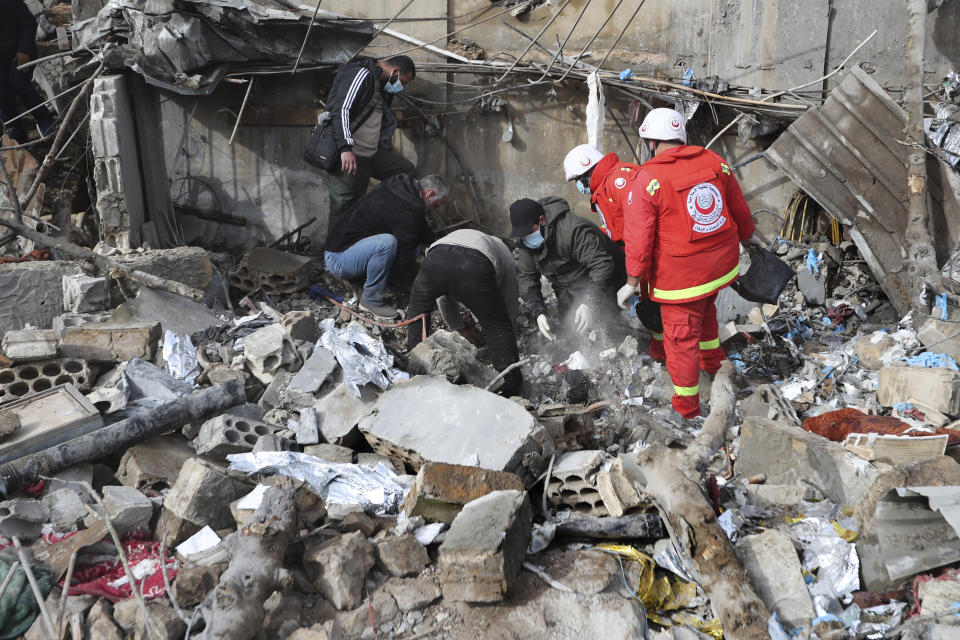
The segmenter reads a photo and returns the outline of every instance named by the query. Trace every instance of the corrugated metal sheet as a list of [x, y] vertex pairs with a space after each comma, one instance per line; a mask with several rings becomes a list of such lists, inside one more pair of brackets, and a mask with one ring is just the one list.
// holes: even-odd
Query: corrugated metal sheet
[[[853, 68], [820, 108], [811, 109], [798, 119], [766, 150], [765, 155], [841, 223], [851, 226], [850, 234], [894, 305], [904, 314], [910, 307], [904, 259], [907, 254], [904, 236], [908, 220], [907, 155], [909, 148], [905, 133], [905, 112], [880, 86], [861, 69]], [[954, 185], [943, 188], [951, 169], [931, 156], [928, 166], [928, 185], [931, 197], [931, 223], [939, 264], [943, 264], [957, 244], [960, 210]]]

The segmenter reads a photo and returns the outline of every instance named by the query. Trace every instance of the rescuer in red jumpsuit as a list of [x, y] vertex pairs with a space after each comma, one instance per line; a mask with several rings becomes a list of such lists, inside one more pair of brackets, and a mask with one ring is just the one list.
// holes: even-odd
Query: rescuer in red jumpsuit
[[700, 416], [699, 381], [701, 369], [711, 375], [717, 372], [725, 356], [720, 347], [715, 301], [719, 290], [738, 277], [740, 244], [760, 244], [750, 210], [728, 164], [716, 153], [697, 146], [688, 146], [683, 116], [675, 110], [660, 108], [651, 111], [640, 126], [641, 143], [648, 146], [652, 158], [618, 188], [626, 194], [624, 212], [624, 235], [628, 281], [618, 292], [617, 299], [621, 307], [636, 292], [661, 304], [667, 367], [674, 385], [673, 407], [684, 418]]
[[[602, 222], [601, 228], [619, 248], [623, 251], [624, 210], [628, 207], [627, 194], [624, 188], [628, 181], [635, 177], [641, 165], [621, 161], [615, 152], [605, 154], [588, 144], [581, 144], [571, 150], [564, 159], [564, 170], [567, 181], [576, 180], [577, 190], [590, 197], [592, 210], [598, 214]], [[649, 354], [652, 358], [663, 361], [666, 357], [663, 342], [663, 333], [651, 326], [651, 335]]]

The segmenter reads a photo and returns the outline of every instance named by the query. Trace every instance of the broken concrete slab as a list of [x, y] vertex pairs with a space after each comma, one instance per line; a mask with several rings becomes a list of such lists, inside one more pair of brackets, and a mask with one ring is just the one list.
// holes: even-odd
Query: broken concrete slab
[[262, 289], [269, 294], [294, 293], [306, 287], [309, 281], [311, 258], [264, 247], [257, 247], [246, 254], [237, 270], [229, 275], [230, 285], [246, 292]]
[[63, 294], [63, 304], [65, 311], [75, 313], [85, 313], [103, 310], [108, 307], [110, 302], [107, 281], [104, 277], [95, 277], [84, 274], [64, 275], [61, 283]]
[[303, 559], [308, 572], [312, 575], [317, 589], [339, 610], [353, 609], [361, 604], [364, 581], [367, 573], [374, 565], [374, 551], [361, 532], [350, 532], [322, 542], [308, 542], [305, 547]]
[[243, 339], [244, 351], [244, 358], [251, 373], [264, 384], [268, 384], [273, 381], [275, 375], [281, 366], [288, 365], [296, 360], [297, 356], [292, 343], [279, 324], [271, 324], [255, 331]]
[[735, 546], [736, 554], [743, 564], [758, 595], [766, 606], [777, 613], [784, 625], [793, 628], [807, 627], [815, 616], [810, 595], [804, 581], [800, 562], [791, 539], [780, 531], [769, 529], [759, 534], [746, 536], [740, 539]]
[[401, 612], [417, 611], [424, 608], [439, 599], [442, 595], [438, 582], [433, 577], [420, 576], [420, 577], [404, 579], [400, 578], [391, 578], [385, 583], [384, 587], [394, 598]]
[[877, 400], [883, 406], [892, 406], [899, 402], [905, 402], [912, 398], [936, 410], [954, 417], [960, 415], [960, 373], [944, 368], [898, 367], [886, 367], [880, 371], [877, 392]]
[[63, 533], [76, 530], [77, 526], [82, 522], [88, 514], [85, 504], [77, 493], [69, 489], [62, 489], [45, 494], [41, 500], [49, 509], [49, 520], [55, 531], [59, 533]]
[[13, 362], [26, 362], [56, 358], [58, 351], [58, 335], [52, 330], [37, 330], [23, 329], [5, 332], [2, 339], [2, 346], [4, 355]]
[[[400, 383], [381, 395], [372, 414], [360, 420], [359, 428], [375, 451], [390, 458], [402, 460], [417, 470], [426, 461], [460, 464], [476, 458], [479, 467], [495, 470], [516, 471], [525, 455], [542, 455], [542, 446], [539, 440], [542, 430], [530, 414], [517, 404], [499, 396], [470, 385], [455, 386], [442, 377], [417, 376]], [[438, 438], [437, 433], [450, 434], [455, 437]], [[432, 416], [428, 422], [423, 416]]]
[[180, 335], [190, 335], [218, 325], [222, 322], [212, 310], [201, 304], [179, 295], [146, 287], [141, 287], [136, 297], [125, 302], [112, 312], [111, 321], [117, 323], [151, 321], [159, 321], [163, 330], [168, 330]]
[[0, 413], [0, 443], [21, 429], [22, 425], [19, 416], [14, 413]]
[[304, 310], [296, 310], [285, 313], [281, 321], [281, 325], [286, 333], [294, 340], [300, 340], [315, 344], [320, 338], [320, 332], [318, 323], [312, 312]]
[[113, 256], [112, 259], [126, 271], [137, 270], [185, 284], [201, 291], [206, 290], [213, 280], [215, 269], [208, 253], [205, 249], [195, 246], [184, 246], [167, 249], [157, 249]]
[[360, 387], [361, 396], [357, 399], [346, 384], [341, 383], [332, 391], [316, 402], [315, 407], [320, 418], [320, 429], [326, 442], [348, 446], [354, 445], [361, 437], [356, 427], [360, 420], [372, 412], [379, 396], [371, 384]]
[[162, 402], [168, 402], [190, 394], [194, 389], [189, 383], [175, 378], [159, 367], [136, 356], [123, 366], [123, 375], [126, 381], [129, 394], [131, 400], [147, 398]]
[[94, 508], [99, 514], [89, 513], [85, 519], [85, 523], [88, 528], [99, 519], [107, 517], [121, 535], [129, 531], [138, 529], [146, 530], [153, 515], [153, 504], [151, 500], [135, 488], [127, 486], [105, 486], [103, 490], [103, 505], [107, 511], [102, 511], [99, 505]]
[[318, 346], [291, 380], [284, 393], [285, 403], [294, 408], [313, 407], [317, 401], [315, 394], [327, 380], [337, 367], [337, 361], [332, 352], [325, 348]]
[[28, 540], [32, 540], [40, 536], [44, 524], [49, 520], [50, 514], [49, 508], [39, 500], [27, 499], [14, 499], [0, 502], [0, 535], [8, 537], [16, 536]]
[[346, 463], [352, 463], [354, 451], [349, 448], [337, 445], [326, 443], [320, 444], [308, 445], [303, 448], [304, 453], [329, 462]]
[[64, 261], [32, 261], [22, 263], [4, 264], [0, 272], [0, 300], [5, 301], [0, 307], [0, 334], [30, 326], [42, 329], [50, 328], [55, 317], [63, 313], [63, 298], [61, 284], [62, 276], [83, 273], [79, 263]]
[[869, 369], [878, 370], [890, 365], [898, 344], [887, 332], [878, 331], [858, 338], [854, 346], [854, 350], [860, 364]]
[[91, 324], [65, 328], [61, 340], [60, 349], [64, 356], [96, 362], [120, 362], [136, 358], [152, 360], [155, 354], [158, 341], [161, 335], [160, 324], [156, 322], [137, 322], [120, 324], [109, 323]]
[[454, 521], [439, 549], [438, 561], [441, 590], [445, 599], [453, 601], [480, 602], [497, 602], [503, 600], [519, 573], [531, 536], [532, 512], [525, 492], [508, 490], [490, 493], [467, 504]]
[[609, 468], [603, 468], [597, 473], [595, 483], [603, 504], [608, 514], [615, 517], [622, 516], [642, 505], [643, 502], [631, 478], [632, 474], [624, 469], [625, 464], [630, 465], [629, 456], [622, 454], [611, 463]]
[[312, 407], [308, 407], [303, 409], [300, 413], [296, 431], [296, 442], [302, 446], [316, 444], [320, 443], [319, 418], [316, 409]]
[[935, 318], [929, 318], [921, 323], [917, 331], [917, 337], [925, 346], [929, 346], [931, 351], [938, 353], [944, 353], [955, 360], [960, 360], [960, 336], [956, 336], [956, 323], [939, 320]]
[[135, 488], [141, 491], [148, 488], [158, 490], [173, 487], [185, 462], [196, 454], [182, 439], [176, 437], [162, 436], [136, 445], [126, 450], [120, 461], [116, 475], [121, 484]]
[[227, 475], [223, 469], [210, 462], [194, 457], [185, 462], [175, 483], [164, 501], [166, 527], [169, 545], [177, 544], [207, 525], [216, 530], [230, 527], [234, 521], [228, 504], [251, 491], [250, 485]]
[[406, 577], [418, 575], [430, 562], [426, 549], [411, 533], [398, 536], [389, 536], [376, 544], [377, 558], [381, 566], [391, 575], [397, 577]]
[[793, 426], [756, 417], [748, 417], [741, 427], [738, 472], [746, 476], [764, 474], [770, 484], [813, 485], [838, 505], [855, 505], [868, 493], [875, 482], [889, 466], [882, 463], [871, 463], [848, 451], [839, 444]]
[[482, 496], [495, 491], [510, 490], [523, 491], [525, 487], [520, 477], [512, 473], [465, 466], [433, 462], [426, 462], [419, 470], [412, 487], [404, 503], [404, 512], [409, 519], [420, 515], [429, 520], [451, 523], [464, 505]]
[[490, 366], [481, 364], [477, 354], [478, 349], [459, 333], [438, 329], [425, 340], [416, 346], [408, 355], [408, 368], [409, 373], [445, 377], [451, 382], [455, 382], [461, 378], [468, 383], [484, 389], [497, 374]]

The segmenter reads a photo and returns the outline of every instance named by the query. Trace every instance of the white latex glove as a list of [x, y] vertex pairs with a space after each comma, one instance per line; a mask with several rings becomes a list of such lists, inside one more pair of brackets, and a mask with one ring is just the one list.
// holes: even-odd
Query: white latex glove
[[537, 318], [537, 325], [540, 332], [544, 337], [551, 341], [555, 340], [555, 336], [551, 332], [549, 323], [547, 318], [544, 314], [540, 314]]
[[626, 304], [628, 299], [638, 291], [637, 287], [629, 284], [625, 284], [617, 291], [617, 304], [623, 309], [627, 309]]
[[581, 334], [585, 333], [590, 327], [592, 319], [592, 313], [589, 307], [585, 304], [581, 304], [576, 310], [574, 319], [575, 327], [578, 333]]

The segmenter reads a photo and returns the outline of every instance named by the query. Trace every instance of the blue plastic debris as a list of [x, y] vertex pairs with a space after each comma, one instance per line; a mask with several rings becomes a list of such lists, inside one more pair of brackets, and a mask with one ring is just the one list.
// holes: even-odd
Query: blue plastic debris
[[826, 316], [822, 318], [822, 320], [823, 324], [828, 325], [828, 326], [832, 324], [831, 320], [827, 317]]
[[947, 320], [948, 316], [948, 308], [947, 295], [946, 292], [936, 295], [936, 305], [934, 306], [941, 308], [940, 317], [941, 320]]
[[619, 79], [622, 81], [631, 79], [633, 76], [631, 69], [627, 68], [620, 72]]
[[694, 72], [691, 68], [687, 68], [684, 72], [682, 78], [682, 84], [685, 86], [692, 87], [693, 85]]
[[894, 405], [893, 409], [898, 412], [903, 413], [910, 410], [914, 409], [914, 407], [911, 403], [907, 402], [899, 402]]
[[308, 290], [308, 294], [310, 298], [316, 301], [319, 301], [326, 298], [331, 298], [339, 302], [343, 301], [344, 297], [338, 295], [330, 289], [322, 285], [316, 284], [312, 284]]
[[906, 358], [906, 363], [911, 366], [915, 366], [929, 368], [948, 368], [956, 371], [960, 371], [956, 361], [946, 354], [940, 354], [928, 352], [923, 352], [921, 354]]
[[808, 252], [806, 259], [806, 266], [810, 275], [819, 275], [819, 265], [821, 264], [821, 260], [819, 259], [815, 250], [811, 248]]

